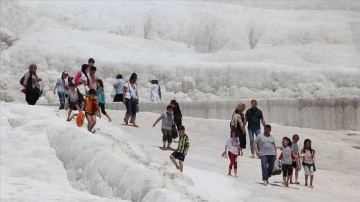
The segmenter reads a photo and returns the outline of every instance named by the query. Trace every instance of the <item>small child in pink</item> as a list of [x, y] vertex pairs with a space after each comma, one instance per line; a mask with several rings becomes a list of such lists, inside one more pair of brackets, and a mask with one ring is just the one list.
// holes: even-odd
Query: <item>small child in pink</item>
[[231, 132], [231, 136], [227, 141], [226, 145], [225, 146], [225, 150], [222, 155], [225, 156], [227, 152], [230, 160], [229, 170], [228, 175], [231, 176], [231, 171], [233, 167], [234, 169], [234, 177], [238, 177], [237, 174], [237, 156], [242, 155], [243, 155], [242, 150], [240, 146], [236, 128], [234, 127], [232, 127]]

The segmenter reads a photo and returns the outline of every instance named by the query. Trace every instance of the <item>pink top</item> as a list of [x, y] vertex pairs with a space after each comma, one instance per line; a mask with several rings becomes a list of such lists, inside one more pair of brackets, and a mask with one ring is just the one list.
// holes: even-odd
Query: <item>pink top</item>
[[313, 164], [314, 160], [313, 162], [313, 157], [310, 150], [309, 149], [305, 149], [305, 151], [303, 151], [304, 156], [304, 160], [303, 162], [307, 164]]

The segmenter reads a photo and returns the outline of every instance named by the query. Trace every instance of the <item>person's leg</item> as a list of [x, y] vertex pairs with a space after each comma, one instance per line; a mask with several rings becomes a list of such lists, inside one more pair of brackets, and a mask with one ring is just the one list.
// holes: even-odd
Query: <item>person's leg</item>
[[237, 174], [237, 155], [234, 155], [234, 177], [238, 177]]
[[60, 105], [59, 109], [64, 109], [65, 99], [65, 93], [61, 92], [58, 92], [58, 94]]
[[229, 175], [230, 176], [231, 175], [231, 171], [234, 165], [234, 155], [230, 152], [228, 152], [228, 156], [230, 161], [229, 168], [228, 176]]
[[138, 127], [138, 125], [136, 123], [136, 114], [137, 104], [133, 102], [131, 102], [131, 114], [132, 114], [131, 118], [130, 123], [133, 123], [133, 126]]
[[313, 184], [314, 174], [314, 166], [310, 166], [310, 170], [309, 168], [310, 172], [310, 175], [309, 173], [310, 177], [310, 182], [309, 186], [312, 188], [313, 188]]
[[260, 156], [261, 163], [262, 173], [262, 180], [264, 181], [264, 185], [267, 185], [268, 181], [268, 159], [266, 155], [262, 156]]
[[261, 133], [261, 129], [258, 129], [254, 131], [254, 132], [256, 136], [256, 137]]
[[268, 166], [267, 170], [268, 174], [268, 178], [270, 178], [272, 176], [272, 172], [274, 168], [274, 164], [276, 159], [275, 160], [275, 155], [270, 155], [266, 156], [268, 157]]
[[[68, 113], [67, 121], [70, 121], [70, 117], [72, 110], [72, 106], [71, 108], [70, 106]], [[71, 106], [71, 104], [69, 105]]]
[[88, 131], [92, 132], [91, 131], [92, 119], [90, 114], [86, 114], [86, 118], [88, 122], [87, 127]]
[[162, 139], [163, 143], [163, 149], [166, 149], [167, 137], [166, 130], [165, 129], [161, 129], [163, 135]]
[[[291, 167], [292, 171], [293, 173], [293, 171], [296, 167], [296, 163], [297, 162], [293, 161]], [[290, 179], [290, 184], [294, 184], [294, 183], [292, 178], [293, 174]]]
[[183, 171], [183, 161], [180, 161], [179, 159], [179, 167], [181, 174]]
[[167, 140], [167, 149], [170, 149], [171, 148], [172, 138], [172, 131], [170, 130], [166, 130]]
[[90, 131], [92, 131], [96, 124], [96, 115], [92, 115], [91, 117], [92, 123], [90, 127]]
[[305, 182], [305, 186], [309, 185], [308, 184], [308, 176], [310, 172], [309, 167], [310, 166], [304, 165], [303, 168], [304, 168]]
[[281, 165], [283, 177], [283, 182], [284, 186], [286, 186], [286, 182], [287, 172], [285, 164], [283, 164]]
[[254, 148], [254, 144], [253, 146], [254, 142], [254, 134], [252, 130], [248, 129], [248, 132], [250, 144], [251, 154], [252, 154], [251, 158], [255, 158], [255, 154], [254, 156], [255, 153]]
[[109, 116], [105, 110], [105, 103], [99, 103], [99, 105], [101, 109], [102, 114], [104, 114], [108, 119], [110, 123], [112, 120]]
[[176, 169], [180, 169], [180, 168], [177, 162], [176, 161], [175, 156], [174, 158], [174, 153], [169, 156], [169, 157], [174, 165], [175, 165]]
[[295, 174], [295, 184], [299, 184], [298, 180], [299, 168], [297, 164], [300, 162], [298, 162], [296, 163]]
[[126, 98], [126, 103], [125, 101], [126, 109], [126, 113], [124, 119], [125, 124], [127, 125], [130, 117], [131, 117], [131, 100]]

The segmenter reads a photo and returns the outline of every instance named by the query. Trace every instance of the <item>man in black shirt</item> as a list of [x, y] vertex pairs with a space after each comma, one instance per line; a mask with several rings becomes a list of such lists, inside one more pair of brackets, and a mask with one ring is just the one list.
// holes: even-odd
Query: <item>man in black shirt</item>
[[246, 112], [245, 117], [245, 121], [243, 126], [245, 130], [246, 123], [248, 123], [248, 131], [250, 143], [250, 147], [252, 155], [251, 154], [250, 158], [255, 158], [254, 141], [254, 133], [257, 137], [261, 132], [260, 125], [260, 119], [263, 126], [266, 124], [261, 110], [257, 108], [257, 102], [256, 100], [252, 100], [251, 103], [252, 108], [248, 109]]

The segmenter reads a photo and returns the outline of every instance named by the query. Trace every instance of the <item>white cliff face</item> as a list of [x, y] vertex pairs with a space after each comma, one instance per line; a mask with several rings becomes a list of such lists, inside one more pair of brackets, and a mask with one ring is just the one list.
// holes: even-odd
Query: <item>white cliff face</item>
[[228, 2], [119, 2], [112, 1], [81, 2], [39, 2], [27, 1], [23, 2], [1, 1], [1, 27], [0, 31], [1, 51], [0, 100], [24, 102], [24, 96], [20, 91], [19, 81], [31, 63], [38, 64], [38, 74], [43, 80], [44, 95], [38, 102], [49, 103], [57, 102], [57, 96], [51, 93], [58, 77], [64, 69], [74, 75], [90, 57], [95, 58], [99, 74], [104, 79], [108, 100], [115, 75], [121, 72], [127, 79], [132, 72], [137, 72], [141, 98], [148, 99], [149, 90], [147, 86], [149, 79], [153, 76], [158, 77], [162, 88], [162, 95], [165, 100], [175, 99], [182, 100], [211, 100], [261, 98], [304, 98], [351, 97], [360, 95], [360, 61], [359, 57], [360, 27], [359, 2], [353, 1], [324, 3], [320, 1], [316, 2], [305, 2], [283, 1], [272, 4], [263, 1], [234, 3]]

